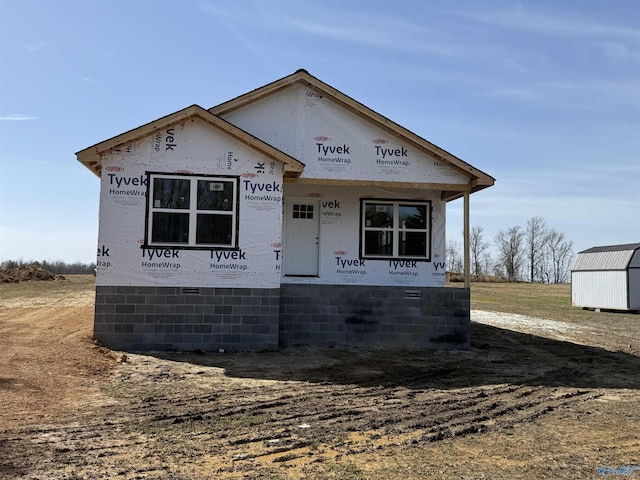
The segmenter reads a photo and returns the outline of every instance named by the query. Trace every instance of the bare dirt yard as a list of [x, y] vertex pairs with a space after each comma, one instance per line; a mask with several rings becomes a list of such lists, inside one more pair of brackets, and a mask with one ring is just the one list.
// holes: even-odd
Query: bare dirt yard
[[260, 353], [186, 354], [142, 354], [114, 352], [92, 343], [93, 276], [70, 276], [65, 280], [0, 284], [0, 478], [59, 479], [513, 479], [640, 478], [640, 315], [586, 312], [569, 306], [569, 286], [503, 285], [476, 285], [472, 286], [473, 334], [471, 351], [392, 351], [298, 347]]

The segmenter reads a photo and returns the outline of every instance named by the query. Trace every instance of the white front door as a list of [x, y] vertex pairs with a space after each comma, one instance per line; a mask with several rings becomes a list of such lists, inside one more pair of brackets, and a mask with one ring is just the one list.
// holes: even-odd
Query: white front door
[[310, 199], [293, 199], [285, 199], [285, 218], [284, 271], [285, 275], [310, 276], [317, 276], [319, 272], [319, 232], [320, 218], [319, 201]]

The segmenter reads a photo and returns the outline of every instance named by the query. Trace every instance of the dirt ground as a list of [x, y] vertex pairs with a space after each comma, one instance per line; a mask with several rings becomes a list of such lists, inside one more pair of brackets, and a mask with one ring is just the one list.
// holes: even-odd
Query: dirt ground
[[93, 305], [93, 280], [71, 277], [65, 283], [41, 282], [22, 293], [17, 286], [0, 286], [0, 478], [49, 479], [479, 479], [511, 479], [640, 478], [640, 318], [631, 335], [612, 335], [606, 328], [495, 312], [475, 311], [471, 352], [425, 352], [299, 348], [257, 353], [127, 355], [125, 364], [119, 354], [93, 344], [91, 337]]

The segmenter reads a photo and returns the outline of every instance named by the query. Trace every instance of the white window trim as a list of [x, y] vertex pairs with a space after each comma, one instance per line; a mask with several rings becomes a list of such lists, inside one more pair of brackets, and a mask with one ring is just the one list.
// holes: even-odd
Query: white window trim
[[[236, 249], [238, 245], [238, 178], [234, 177], [214, 176], [202, 174], [174, 174], [158, 172], [147, 172], [148, 181], [147, 200], [147, 209], [145, 223], [145, 247], [170, 247], [174, 249]], [[190, 179], [190, 209], [157, 208], [153, 206], [153, 186], [155, 178], [170, 179]], [[189, 213], [189, 238], [187, 243], [152, 242], [153, 218], [153, 212], [180, 213]], [[206, 214], [227, 215], [231, 216], [232, 222], [231, 233], [232, 237], [231, 244], [196, 244], [196, 227], [198, 213]], [[233, 184], [233, 209], [228, 211], [220, 210], [197, 210], [197, 190], [198, 180], [217, 181]]]
[[[364, 259], [377, 260], [386, 260], [390, 259], [399, 260], [408, 260], [431, 261], [432, 211], [432, 206], [431, 201], [421, 200], [369, 199], [361, 199], [360, 208], [360, 257]], [[401, 228], [399, 224], [399, 205], [420, 205], [426, 207], [426, 243], [426, 256], [403, 256], [399, 255], [399, 247], [400, 243], [399, 238], [401, 232], [424, 232], [424, 230], [418, 229], [411, 229]], [[392, 255], [379, 255], [365, 254], [365, 240], [367, 231], [372, 231], [391, 232], [393, 241], [393, 250]], [[394, 210], [393, 223], [392, 228], [374, 227], [366, 227], [366, 205], [392, 205]]]

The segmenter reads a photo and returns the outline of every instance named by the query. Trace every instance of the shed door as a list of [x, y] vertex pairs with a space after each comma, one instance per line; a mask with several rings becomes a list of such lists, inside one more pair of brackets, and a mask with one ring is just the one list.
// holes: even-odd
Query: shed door
[[306, 199], [291, 199], [285, 201], [285, 220], [284, 271], [285, 275], [312, 276], [317, 276], [319, 272], [319, 201]]

